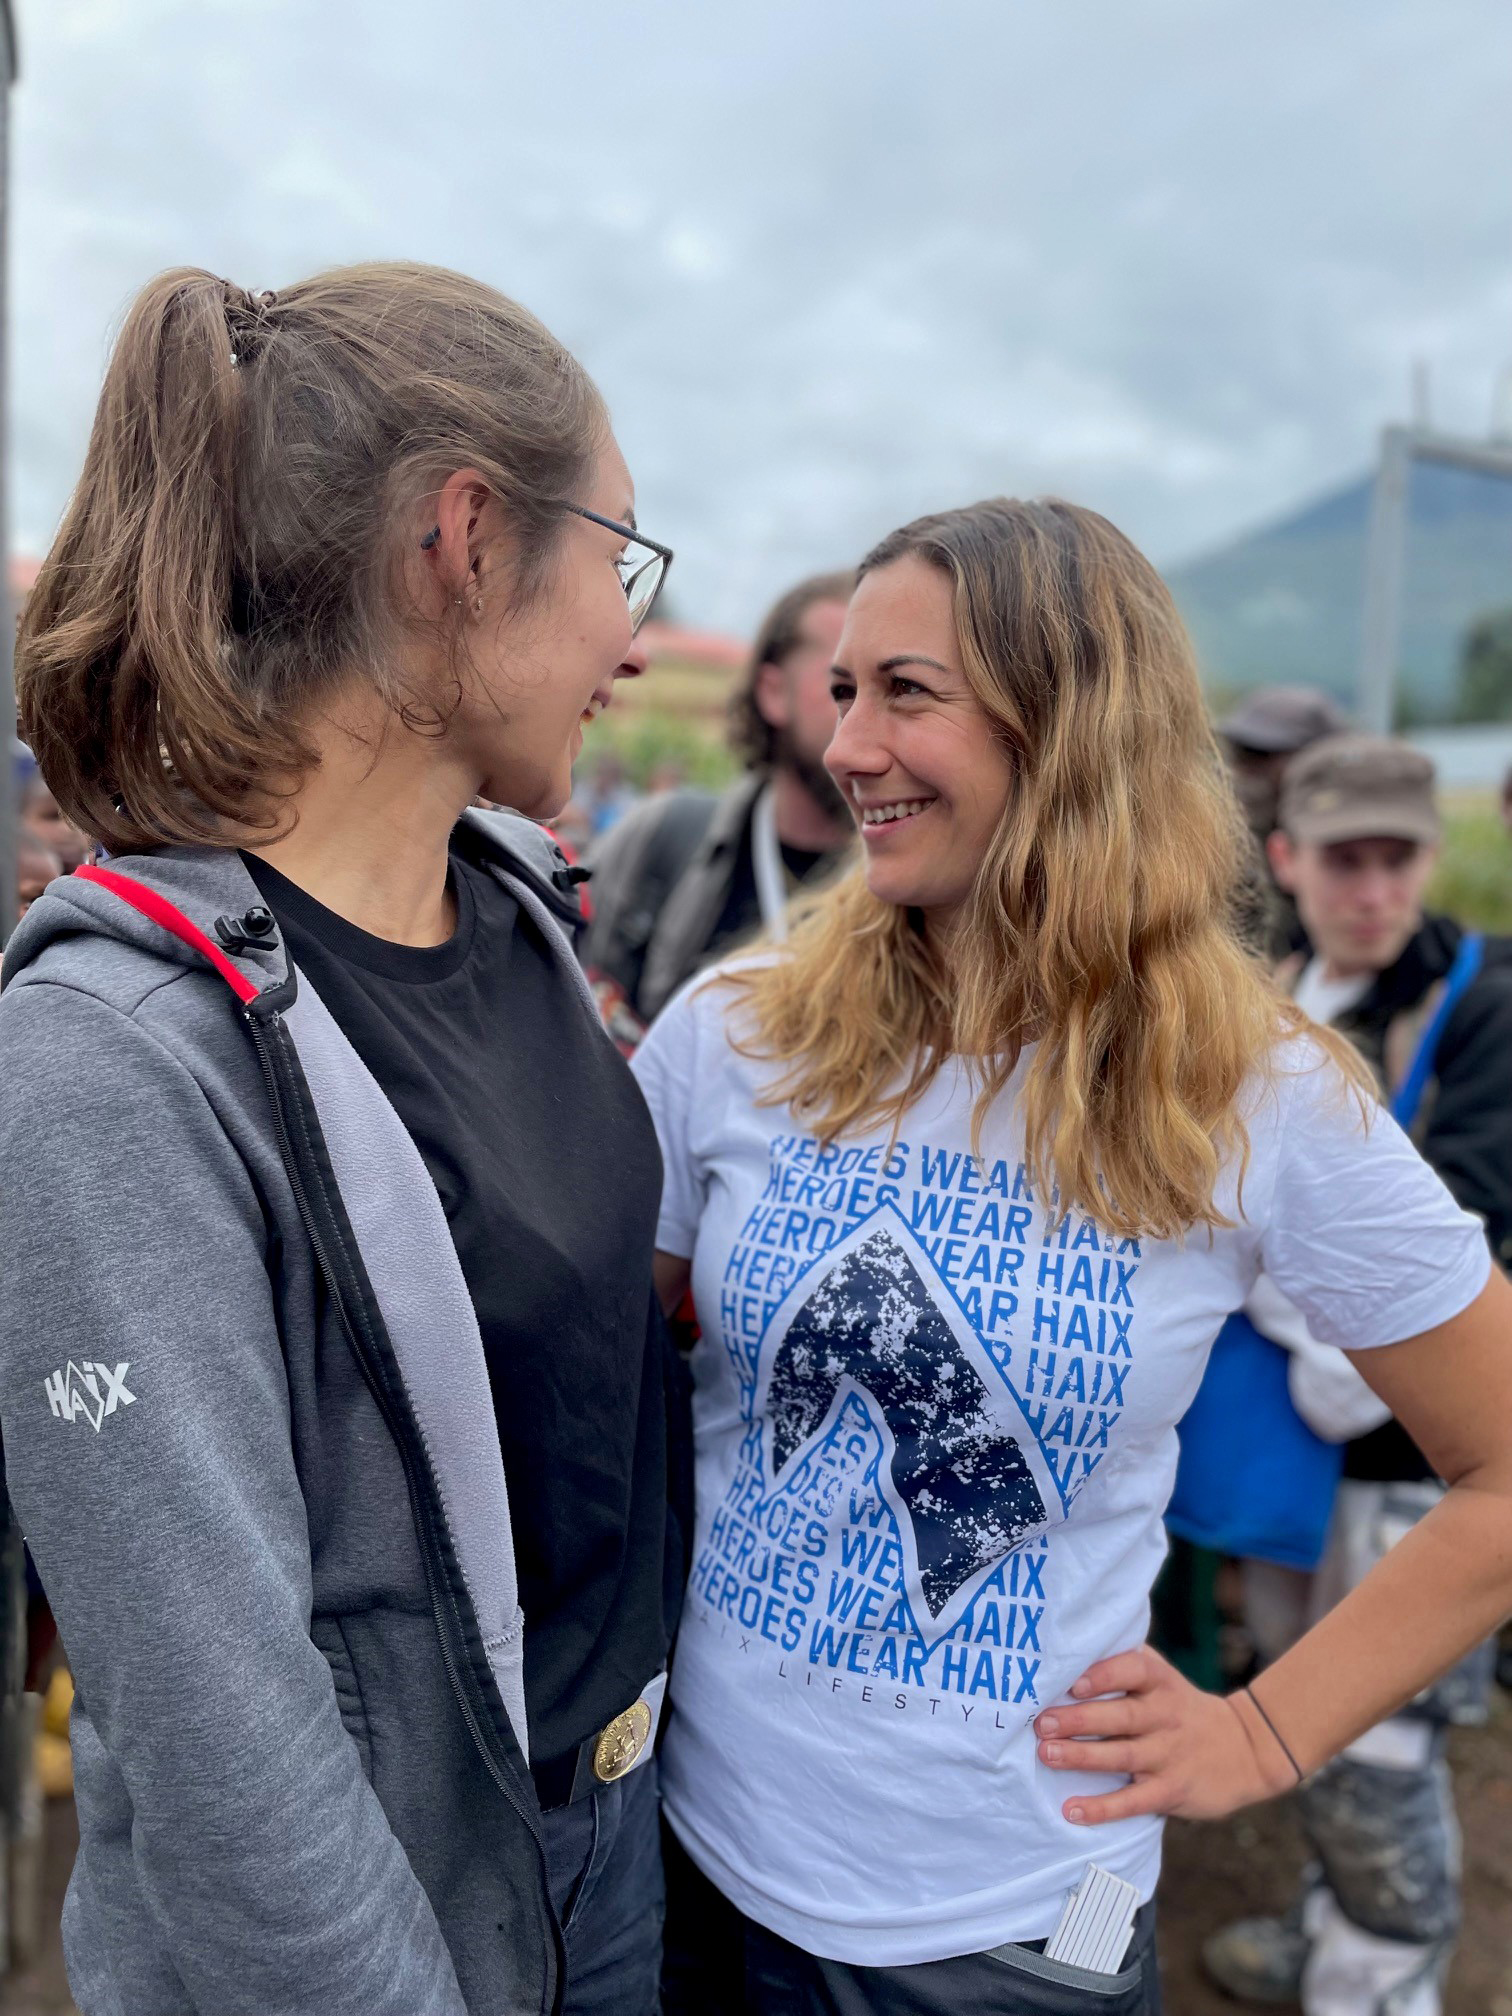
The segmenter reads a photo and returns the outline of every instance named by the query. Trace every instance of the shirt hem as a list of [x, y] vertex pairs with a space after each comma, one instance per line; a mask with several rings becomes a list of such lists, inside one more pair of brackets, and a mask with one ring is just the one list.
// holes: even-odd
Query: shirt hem
[[[794, 1911], [751, 1887], [710, 1845], [692, 1833], [669, 1801], [664, 1803], [664, 1815], [676, 1838], [700, 1872], [746, 1917], [812, 1956], [852, 1967], [895, 1967], [928, 1964], [982, 1952], [999, 1945], [1048, 1938], [1053, 1933], [1072, 1885], [1019, 1911], [985, 1909], [950, 1920], [941, 1919], [906, 1930], [841, 1925]], [[1153, 1899], [1159, 1879], [1163, 1830], [1158, 1824], [1150, 1838], [1138, 1844], [1138, 1852], [1098, 1857], [1099, 1866], [1137, 1886], [1141, 1908]]]

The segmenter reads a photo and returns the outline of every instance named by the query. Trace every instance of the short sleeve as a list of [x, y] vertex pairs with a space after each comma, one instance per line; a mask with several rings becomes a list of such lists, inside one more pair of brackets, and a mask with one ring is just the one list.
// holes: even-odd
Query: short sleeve
[[1273, 1196], [1261, 1242], [1261, 1265], [1304, 1313], [1316, 1338], [1353, 1351], [1400, 1342], [1459, 1315], [1484, 1289], [1492, 1264], [1481, 1220], [1461, 1208], [1390, 1115], [1375, 1103], [1362, 1119], [1359, 1102], [1324, 1052], [1311, 1042], [1290, 1046], [1280, 1086], [1280, 1134]]
[[631, 1066], [649, 1108], [657, 1132], [664, 1168], [663, 1192], [656, 1234], [656, 1248], [681, 1258], [692, 1258], [703, 1206], [705, 1186], [704, 1171], [692, 1145], [699, 1043], [699, 1017], [693, 996], [695, 983], [691, 983], [661, 1013], [632, 1057]]

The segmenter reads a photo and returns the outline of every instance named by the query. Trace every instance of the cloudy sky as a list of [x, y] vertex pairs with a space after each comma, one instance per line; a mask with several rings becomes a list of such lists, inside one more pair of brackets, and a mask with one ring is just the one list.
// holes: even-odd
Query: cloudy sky
[[1105, 509], [1164, 563], [1187, 557], [1361, 469], [1382, 420], [1402, 414], [1412, 358], [1429, 361], [1436, 420], [1479, 433], [1512, 350], [1512, 14], [1505, 0], [643, 0], [411, 0], [13, 0], [22, 44], [12, 163], [14, 545], [45, 549], [79, 463], [112, 325], [140, 280], [165, 264], [198, 263], [260, 289], [352, 257], [406, 255], [466, 268], [525, 301], [577, 350], [605, 388], [638, 485], [641, 523], [680, 550], [672, 591], [683, 619], [743, 627], [795, 572], [848, 559], [903, 517], [991, 492], [1056, 490]]

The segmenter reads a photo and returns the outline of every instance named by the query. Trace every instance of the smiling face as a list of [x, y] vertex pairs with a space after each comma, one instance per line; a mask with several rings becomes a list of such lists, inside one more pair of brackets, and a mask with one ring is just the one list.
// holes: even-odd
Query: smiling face
[[981, 863], [1005, 810], [1013, 780], [1012, 762], [964, 670], [953, 614], [951, 581], [942, 571], [913, 555], [906, 555], [863, 576], [849, 607], [831, 680], [840, 718], [824, 759], [863, 833], [868, 887], [882, 901], [923, 910], [933, 930], [948, 931], [971, 892]]
[[[466, 596], [476, 615], [469, 642], [472, 672], [454, 727], [485, 772], [479, 795], [537, 818], [549, 818], [561, 810], [571, 795], [572, 767], [583, 747], [584, 729], [610, 701], [616, 679], [642, 671], [645, 662], [632, 644], [629, 606], [616, 564], [628, 542], [609, 529], [573, 514], [565, 522], [546, 583], [534, 605], [516, 617], [508, 608], [507, 583], [483, 558]], [[634, 524], [633, 484], [619, 449], [612, 439], [601, 449], [587, 492], [571, 501], [626, 524]], [[505, 607], [499, 616], [489, 611], [496, 594]]]

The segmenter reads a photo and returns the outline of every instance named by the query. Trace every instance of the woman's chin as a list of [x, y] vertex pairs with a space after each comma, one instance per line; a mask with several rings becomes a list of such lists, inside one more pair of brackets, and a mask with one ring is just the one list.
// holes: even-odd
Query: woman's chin
[[904, 862], [868, 861], [866, 879], [869, 892], [880, 901], [901, 909], [920, 910], [927, 914], [952, 912], [968, 899], [973, 878], [961, 881], [957, 878], [909, 871]]
[[512, 810], [538, 822], [548, 823], [559, 815], [569, 802], [572, 794], [571, 762], [566, 760], [558, 770], [548, 775], [539, 774], [528, 780], [517, 775], [487, 780], [480, 795], [503, 809]]
[[920, 878], [909, 874], [903, 864], [876, 860], [869, 860], [866, 867], [866, 880], [869, 892], [880, 901], [899, 907], [912, 907], [920, 902]]
[[528, 810], [527, 816], [542, 823], [549, 823], [559, 817], [570, 801], [572, 793], [570, 773], [565, 781], [554, 780], [550, 787], [544, 790]]

